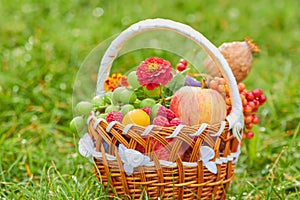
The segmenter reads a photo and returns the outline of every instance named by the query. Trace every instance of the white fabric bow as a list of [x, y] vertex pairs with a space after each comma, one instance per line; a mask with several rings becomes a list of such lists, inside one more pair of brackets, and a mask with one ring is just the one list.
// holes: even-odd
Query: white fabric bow
[[120, 144], [118, 150], [119, 150], [119, 154], [123, 163], [124, 163], [124, 170], [128, 176], [132, 175], [133, 172], [135, 167], [142, 166], [149, 164], [150, 160], [150, 158], [149, 157], [144, 155], [138, 151], [131, 149], [126, 148], [123, 144]]
[[211, 148], [207, 146], [201, 146], [200, 148], [201, 156], [201, 160], [206, 168], [211, 172], [215, 174], [217, 174], [217, 167], [215, 162], [209, 161], [210, 160], [213, 158], [214, 158], [215, 154], [214, 150]]

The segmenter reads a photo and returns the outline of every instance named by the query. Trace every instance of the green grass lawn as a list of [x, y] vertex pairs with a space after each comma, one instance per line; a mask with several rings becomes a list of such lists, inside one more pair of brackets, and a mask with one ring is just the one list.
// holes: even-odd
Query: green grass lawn
[[296, 0], [282, 1], [283, 0], [239, 1], [235, 0], [203, 1], [173, 0], [169, 4], [164, 1], [117, 1], [85, 1], [81, 0], [63, 1], [48, 1], [30, 0], [21, 2], [16, 0], [1, 0], [0, 5], [0, 157], [0, 199], [96, 199], [103, 199], [106, 195], [104, 189], [93, 175], [93, 166], [84, 158], [79, 155], [77, 148], [79, 136], [70, 131], [69, 123], [72, 118], [72, 98], [73, 86], [79, 67], [91, 50], [104, 40], [120, 32], [133, 23], [143, 19], [161, 17], [183, 22], [198, 30], [217, 46], [228, 41], [241, 40], [248, 35], [261, 47], [261, 53], [255, 56], [253, 70], [245, 81], [249, 89], [263, 88], [268, 98], [267, 102], [259, 111], [261, 122], [255, 131], [256, 137], [243, 145], [242, 151], [228, 197], [230, 199], [300, 199], [300, 138], [299, 134], [300, 118], [300, 22], [300, 1]]

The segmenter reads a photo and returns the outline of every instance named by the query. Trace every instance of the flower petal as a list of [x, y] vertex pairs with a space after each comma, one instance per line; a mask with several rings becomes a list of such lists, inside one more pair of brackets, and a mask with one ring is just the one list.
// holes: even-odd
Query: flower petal
[[137, 77], [139, 82], [142, 86], [146, 86], [148, 90], [152, 90], [162, 84], [165, 85], [172, 79], [172, 67], [169, 61], [163, 60], [165, 59], [155, 57], [151, 57], [142, 62], [137, 69]]

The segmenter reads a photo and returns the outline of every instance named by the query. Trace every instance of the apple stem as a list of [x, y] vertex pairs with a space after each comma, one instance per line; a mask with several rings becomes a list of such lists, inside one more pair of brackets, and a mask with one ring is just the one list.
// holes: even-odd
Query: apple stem
[[159, 87], [160, 94], [161, 100], [161, 102], [164, 106], [166, 103], [165, 99], [163, 95], [163, 88], [161, 84]]

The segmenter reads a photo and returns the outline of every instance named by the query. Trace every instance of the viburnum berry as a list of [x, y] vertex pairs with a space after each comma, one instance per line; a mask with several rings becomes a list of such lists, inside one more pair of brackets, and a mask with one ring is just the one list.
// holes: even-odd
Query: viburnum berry
[[185, 70], [186, 68], [186, 66], [184, 64], [180, 63], [178, 63], [176, 67], [177, 70], [180, 71], [180, 72]]
[[246, 128], [250, 130], [252, 129], [253, 125], [252, 123], [248, 123], [247, 125], [246, 123]]
[[252, 108], [250, 105], [246, 105], [244, 108], [244, 112], [247, 113], [251, 113], [253, 109]]
[[252, 92], [255, 97], [261, 97], [259, 96], [263, 95], [263, 91], [260, 89], [254, 89]]
[[[242, 105], [243, 109], [245, 128], [246, 132], [250, 132], [247, 138], [250, 139], [254, 137], [250, 135], [254, 133], [250, 130], [254, 127], [252, 126], [259, 124], [260, 120], [260, 119], [256, 113], [262, 104], [264, 104], [267, 99], [265, 95], [264, 94], [263, 90], [258, 88], [251, 91], [246, 89], [246, 84], [242, 82], [241, 82], [239, 83], [238, 84], [238, 88], [240, 95]], [[222, 87], [223, 86], [225, 87], [225, 99], [227, 107], [227, 113], [229, 114], [231, 111], [231, 101], [229, 91], [230, 90], [226, 90], [228, 86], [223, 78], [216, 77], [210, 81], [209, 84], [209, 88], [214, 89], [222, 93], [223, 92]]]
[[252, 122], [254, 124], [258, 124], [260, 121], [259, 116], [258, 118], [257, 114], [253, 114], [252, 117], [253, 117]]
[[254, 133], [251, 131], [247, 131], [249, 132], [245, 132], [247, 133], [245, 134], [247, 138], [248, 139], [252, 139], [254, 137]]
[[253, 117], [250, 113], [250, 115], [246, 115], [244, 116], [244, 120], [245, 124], [247, 124], [252, 123], [253, 119]]
[[247, 100], [252, 101], [255, 97], [252, 92], [248, 92], [247, 94], [246, 92], [246, 96]]
[[265, 95], [261, 95], [259, 98], [259, 102], [261, 106], [267, 99]]
[[179, 62], [186, 66], [187, 66], [187, 60], [183, 59], [179, 59], [181, 60]]
[[238, 89], [240, 93], [244, 90], [245, 90], [246, 86], [245, 83], [241, 82], [239, 83], [238, 84]]
[[180, 59], [180, 60], [176, 67], [177, 70], [180, 71], [180, 72], [185, 70], [187, 66], [187, 61], [184, 59]]

